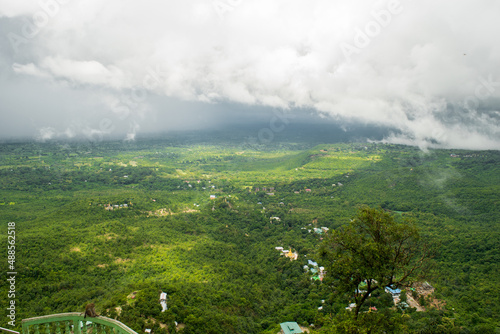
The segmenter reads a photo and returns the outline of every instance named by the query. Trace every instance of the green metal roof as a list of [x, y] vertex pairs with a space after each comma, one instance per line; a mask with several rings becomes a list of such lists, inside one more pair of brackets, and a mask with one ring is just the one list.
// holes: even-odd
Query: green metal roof
[[302, 333], [302, 331], [299, 326], [296, 322], [283, 322], [285, 323], [281, 323], [280, 325], [284, 334], [291, 334]]

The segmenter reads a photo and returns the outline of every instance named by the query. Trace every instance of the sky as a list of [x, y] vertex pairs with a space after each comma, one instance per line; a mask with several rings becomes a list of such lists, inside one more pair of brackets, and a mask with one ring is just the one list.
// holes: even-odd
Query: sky
[[30, 138], [35, 140], [118, 137], [133, 141], [138, 135], [183, 129], [198, 129], [256, 122], [267, 124], [261, 135], [279, 131], [291, 123], [342, 123], [389, 129], [383, 141], [413, 145], [426, 148], [500, 149], [500, 45], [498, 41], [500, 2], [493, 0], [461, 1], [399, 0], [376, 1], [298, 0], [133, 0], [53, 0], [25, 1], [0, 0], [0, 138]]

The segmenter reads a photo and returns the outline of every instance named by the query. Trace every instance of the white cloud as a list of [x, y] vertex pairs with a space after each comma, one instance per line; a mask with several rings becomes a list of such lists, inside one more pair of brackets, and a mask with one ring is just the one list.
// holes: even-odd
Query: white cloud
[[13, 66], [15, 72], [42, 77], [52, 77], [56, 79], [68, 80], [72, 82], [80, 84], [101, 85], [119, 89], [127, 86], [127, 81], [120, 69], [113, 65], [106, 67], [102, 64], [94, 60], [86, 61], [77, 61], [69, 59], [46, 57], [40, 61], [38, 67], [32, 63], [24, 65], [15, 63]]
[[31, 14], [40, 8], [36, 1], [18, 1], [4, 0], [0, 0], [0, 17], [4, 16], [5, 17], [13, 17], [23, 15]]
[[50, 74], [42, 70], [32, 63], [24, 64], [25, 65], [21, 64], [13, 63], [12, 67], [14, 71], [15, 72], [19, 74], [24, 74], [33, 76], [37, 77], [41, 77], [50, 78]]
[[56, 135], [56, 130], [50, 127], [45, 127], [40, 129], [39, 134], [37, 137], [38, 140], [43, 142], [47, 140], [49, 140], [55, 137]]
[[[226, 101], [283, 108], [312, 108], [323, 114], [366, 122], [393, 126], [403, 131], [405, 138], [424, 145], [492, 147], [500, 143], [498, 117], [490, 117], [500, 100], [500, 45], [491, 38], [500, 28], [496, 15], [500, 10], [500, 3], [489, 0], [459, 3], [451, 0], [414, 2], [407, 0], [368, 1], [296, 0], [209, 1], [203, 0], [176, 1], [88, 0], [61, 3], [58, 10], [29, 42], [33, 46], [14, 67], [15, 72], [41, 77], [114, 90], [146, 89], [148, 94], [166, 95], [183, 99], [217, 103]], [[0, 16], [26, 15], [30, 20], [42, 8], [31, 5], [29, 1], [7, 2], [0, 0]], [[444, 117], [451, 104], [459, 116], [452, 119]], [[465, 101], [473, 109], [468, 111], [463, 108]], [[490, 78], [490, 84], [485, 84], [481, 78]], [[346, 57], [346, 44], [352, 52]], [[404, 139], [392, 137], [392, 141]]]

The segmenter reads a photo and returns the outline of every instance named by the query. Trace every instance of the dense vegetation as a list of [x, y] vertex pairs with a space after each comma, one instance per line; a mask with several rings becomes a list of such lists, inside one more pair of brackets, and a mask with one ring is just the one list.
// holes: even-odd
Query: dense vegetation
[[[296, 321], [302, 325], [314, 324], [317, 331], [328, 332], [349, 320], [348, 297], [340, 298], [329, 281], [311, 280], [312, 273], [303, 269], [309, 260], [317, 261], [322, 235], [313, 231], [314, 227], [334, 229], [350, 221], [361, 205], [382, 208], [396, 217], [412, 220], [420, 232], [422, 240], [437, 250], [426, 279], [436, 289], [430, 297], [414, 296], [427, 311], [395, 308], [390, 295], [382, 291], [374, 294], [368, 304], [378, 312], [367, 312], [366, 317], [385, 318], [387, 330], [424, 333], [494, 333], [499, 330], [500, 304], [498, 285], [500, 254], [499, 216], [500, 210], [500, 151], [469, 152], [457, 150], [436, 150], [422, 152], [415, 148], [395, 145], [343, 143], [332, 144], [277, 142], [266, 145], [232, 144], [228, 141], [198, 142], [191, 137], [187, 140], [140, 140], [135, 142], [67, 143], [8, 143], [0, 145], [0, 207], [3, 224], [1, 270], [7, 273], [7, 222], [16, 222], [17, 324], [24, 318], [60, 312], [82, 311], [86, 303], [95, 302], [98, 312], [118, 319], [139, 332], [151, 327], [155, 333], [173, 332], [177, 321], [179, 333], [277, 333], [279, 322]], [[277, 245], [298, 252], [298, 260], [291, 261], [276, 250]], [[162, 313], [158, 299], [160, 291], [168, 292], [168, 311]], [[0, 284], [2, 295], [7, 296], [8, 284], [4, 279]], [[5, 311], [9, 299], [1, 299], [0, 306]]]

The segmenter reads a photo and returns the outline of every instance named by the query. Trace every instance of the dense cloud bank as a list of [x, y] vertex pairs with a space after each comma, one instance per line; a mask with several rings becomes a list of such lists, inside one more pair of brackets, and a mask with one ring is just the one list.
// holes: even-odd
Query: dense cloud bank
[[151, 1], [42, 0], [38, 2], [0, 0], [1, 55], [0, 60], [0, 112], [5, 120], [0, 129], [4, 135], [26, 134], [41, 138], [102, 135], [121, 130], [128, 139], [133, 139], [136, 133], [183, 127], [192, 128], [240, 117], [251, 122], [253, 110], [252, 106], [292, 114], [297, 110], [311, 110], [315, 117], [390, 127], [400, 130], [384, 140], [412, 145], [480, 149], [498, 149], [500, 145], [500, 46], [493, 37], [500, 28], [498, 1], [486, 0], [472, 2], [440, 1], [363, 1], [227, 0]]

